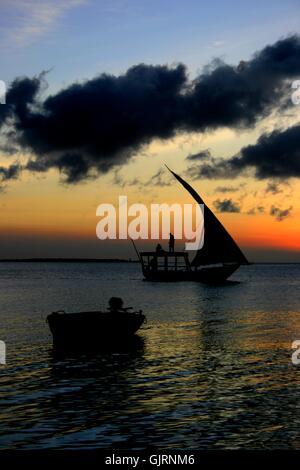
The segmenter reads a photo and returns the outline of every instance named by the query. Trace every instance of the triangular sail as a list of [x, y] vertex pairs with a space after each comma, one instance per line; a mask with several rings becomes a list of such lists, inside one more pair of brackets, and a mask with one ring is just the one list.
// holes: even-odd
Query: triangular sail
[[195, 199], [198, 204], [204, 204], [204, 244], [202, 248], [198, 250], [191, 264], [194, 266], [205, 265], [219, 263], [228, 263], [249, 264], [248, 261], [236, 243], [231, 236], [195, 190], [185, 181], [178, 175], [168, 168], [169, 170], [174, 176], [191, 195]]

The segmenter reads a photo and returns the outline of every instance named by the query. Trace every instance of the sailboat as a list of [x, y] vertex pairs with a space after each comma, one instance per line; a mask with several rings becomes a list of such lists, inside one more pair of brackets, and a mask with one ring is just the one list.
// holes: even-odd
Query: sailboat
[[198, 204], [203, 204], [204, 208], [204, 244], [202, 248], [197, 251], [194, 258], [190, 263], [188, 252], [168, 252], [163, 250], [152, 252], [139, 252], [139, 257], [142, 267], [143, 274], [146, 280], [157, 281], [198, 281], [208, 283], [221, 283], [228, 279], [241, 265], [246, 265], [250, 264], [245, 256], [234, 240], [222, 224], [211, 210], [204, 202], [200, 195], [182, 178], [167, 167], [168, 169], [179, 182], [190, 194]]

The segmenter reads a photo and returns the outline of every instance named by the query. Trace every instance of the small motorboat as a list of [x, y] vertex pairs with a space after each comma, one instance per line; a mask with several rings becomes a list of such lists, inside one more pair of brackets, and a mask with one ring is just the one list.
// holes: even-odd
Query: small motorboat
[[123, 308], [123, 301], [119, 298], [114, 297], [110, 299], [108, 311], [103, 312], [99, 311], [72, 313], [67, 313], [63, 311], [52, 312], [46, 319], [53, 337], [53, 346], [62, 349], [69, 348], [81, 350], [86, 348], [93, 349], [98, 349], [107, 348], [108, 346], [125, 345], [131, 342], [134, 338], [135, 334], [146, 320], [145, 316], [141, 310], [136, 312], [130, 310], [133, 308]]

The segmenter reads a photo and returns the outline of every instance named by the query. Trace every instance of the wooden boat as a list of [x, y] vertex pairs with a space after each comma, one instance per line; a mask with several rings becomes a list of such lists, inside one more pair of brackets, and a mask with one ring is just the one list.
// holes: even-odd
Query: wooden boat
[[81, 350], [87, 347], [90, 349], [98, 349], [105, 348], [112, 345], [123, 345], [131, 341], [134, 337], [134, 335], [145, 321], [146, 317], [142, 313], [142, 311], [134, 312], [129, 312], [128, 309], [111, 309], [105, 312], [98, 311], [74, 313], [66, 313], [63, 311], [54, 312], [47, 316], [47, 322], [53, 337], [53, 346], [60, 348], [71, 348]]
[[194, 258], [190, 263], [188, 252], [166, 252], [168, 251], [142, 252], [138, 253], [142, 268], [143, 274], [146, 280], [155, 281], [198, 281], [212, 284], [221, 283], [228, 279], [241, 265], [246, 265], [250, 264], [232, 237], [199, 195], [189, 184], [173, 171], [169, 170], [174, 176], [196, 201], [199, 204], [204, 205], [204, 244], [202, 248], [197, 251]]

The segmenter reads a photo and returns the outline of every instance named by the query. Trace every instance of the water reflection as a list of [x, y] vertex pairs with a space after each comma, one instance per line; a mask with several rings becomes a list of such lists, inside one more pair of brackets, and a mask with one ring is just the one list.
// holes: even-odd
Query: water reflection
[[[291, 342], [300, 336], [300, 310], [292, 292], [299, 291], [294, 266], [279, 273], [256, 270], [255, 280], [215, 287], [202, 286], [195, 283], [184, 285], [150, 286], [135, 279], [134, 284], [146, 305], [148, 324], [140, 330], [139, 346], [128, 350], [96, 353], [66, 354], [49, 349], [51, 339], [32, 302], [24, 314], [24, 306], [18, 306], [13, 295], [3, 311], [1, 338], [6, 339], [8, 347], [8, 362], [6, 368], [0, 370], [0, 402], [2, 406], [0, 432], [0, 448], [89, 448], [106, 447], [138, 449], [153, 446], [164, 448], [299, 448], [300, 420], [300, 368], [291, 365]], [[76, 270], [64, 275], [69, 281], [68, 290], [79, 277], [78, 285], [84, 283], [84, 275]], [[65, 299], [67, 288], [54, 293]], [[78, 309], [87, 308], [84, 295]], [[123, 281], [128, 290], [128, 272]], [[292, 290], [285, 282], [292, 278]], [[124, 287], [122, 281], [118, 281], [119, 291]], [[90, 273], [89, 283], [93, 283], [94, 274]], [[288, 292], [287, 300], [281, 297]]]

